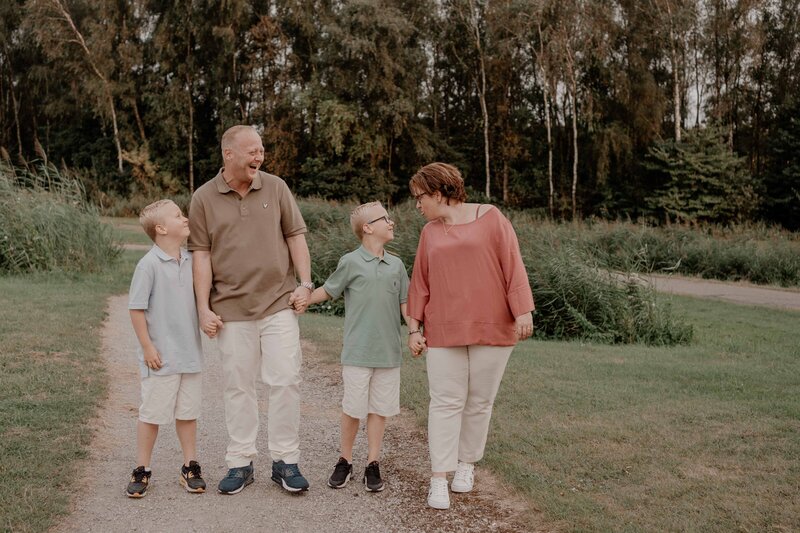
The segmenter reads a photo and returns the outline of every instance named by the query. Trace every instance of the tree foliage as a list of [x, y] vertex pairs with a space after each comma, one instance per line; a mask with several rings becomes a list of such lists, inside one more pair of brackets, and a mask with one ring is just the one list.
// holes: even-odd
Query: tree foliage
[[[717, 130], [731, 159], [746, 161], [727, 181], [744, 181], [764, 199], [757, 213], [740, 207], [735, 218], [757, 217], [797, 225], [796, 167], [791, 164], [794, 128], [786, 117], [797, 110], [791, 99], [800, 86], [800, 0], [497, 0], [309, 0], [137, 0], [101, 2], [82, 0], [13, 0], [0, 5], [0, 156], [22, 166], [35, 157], [82, 170], [95, 190], [122, 195], [179, 189], [189, 191], [214, 176], [221, 163], [218, 144], [221, 133], [232, 124], [251, 123], [263, 132], [267, 170], [283, 176], [298, 193], [340, 198], [401, 200], [408, 177], [422, 164], [443, 159], [461, 167], [470, 188], [513, 206], [538, 207], [557, 218], [597, 215], [638, 217], [652, 212], [646, 199], [664, 198], [665, 174], [652, 171], [653, 153], [684, 157], [666, 147], [662, 139], [673, 139], [676, 150], [699, 127]], [[700, 219], [729, 217], [690, 207]]]

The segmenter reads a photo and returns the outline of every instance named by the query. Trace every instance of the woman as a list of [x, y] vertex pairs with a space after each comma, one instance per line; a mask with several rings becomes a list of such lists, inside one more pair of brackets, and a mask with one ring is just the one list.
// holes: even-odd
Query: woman
[[447, 472], [455, 471], [451, 488], [452, 492], [470, 492], [474, 485], [474, 463], [483, 457], [493, 403], [509, 357], [517, 340], [528, 338], [533, 332], [532, 315], [534, 302], [513, 227], [497, 208], [486, 204], [467, 203], [463, 180], [457, 168], [443, 163], [434, 163], [421, 168], [410, 180], [410, 189], [419, 210], [428, 222], [421, 233], [408, 295], [409, 333], [408, 345], [414, 355], [419, 356], [427, 347], [427, 367], [430, 397], [428, 430], [432, 472], [427, 505], [437, 509], [450, 508]]

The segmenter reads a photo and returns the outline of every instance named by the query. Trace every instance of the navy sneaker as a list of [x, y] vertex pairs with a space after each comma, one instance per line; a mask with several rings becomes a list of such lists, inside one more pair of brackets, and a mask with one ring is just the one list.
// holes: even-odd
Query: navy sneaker
[[348, 462], [344, 457], [340, 457], [331, 476], [328, 481], [328, 486], [336, 489], [345, 487], [352, 474], [352, 464]]
[[297, 464], [287, 464], [282, 460], [272, 462], [272, 480], [279, 484], [286, 490], [290, 492], [295, 492], [306, 491], [309, 487], [309, 483], [301, 474]]
[[384, 482], [381, 477], [378, 461], [373, 461], [366, 467], [363, 479], [364, 484], [368, 492], [379, 492], [384, 490]]
[[254, 482], [254, 470], [252, 460], [248, 466], [229, 469], [227, 474], [220, 482], [218, 486], [218, 492], [224, 494], [236, 494], [242, 491], [248, 485]]
[[152, 474], [150, 470], [145, 470], [145, 466], [139, 466], [133, 470], [129, 483], [126, 489], [126, 495], [131, 498], [140, 498], [145, 496], [148, 488], [150, 479]]

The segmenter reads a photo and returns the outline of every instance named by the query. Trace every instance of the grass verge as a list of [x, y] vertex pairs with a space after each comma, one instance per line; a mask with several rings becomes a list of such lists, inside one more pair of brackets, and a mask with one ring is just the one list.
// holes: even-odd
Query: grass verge
[[4, 531], [43, 531], [52, 526], [59, 515], [67, 512], [69, 500], [75, 489], [76, 461], [86, 456], [91, 435], [87, 424], [106, 392], [106, 376], [100, 356], [100, 332], [108, 296], [126, 291], [134, 265], [141, 253], [123, 252], [122, 260], [100, 273], [88, 274], [44, 273], [0, 277], [0, 292], [3, 296], [3, 304], [0, 308], [0, 412], [0, 479], [4, 480], [0, 494], [0, 528]]
[[[552, 529], [585, 531], [800, 530], [800, 437], [800, 346], [796, 341], [797, 313], [751, 308], [723, 303], [676, 297], [673, 303], [697, 329], [694, 344], [680, 347], [616, 346], [570, 342], [528, 341], [515, 348], [497, 399], [484, 463], [528, 498], [532, 509]], [[401, 391], [402, 403], [416, 413], [421, 424], [426, 424], [427, 392], [424, 361], [405, 359]], [[340, 318], [305, 314], [302, 325], [303, 335], [312, 338], [334, 360], [338, 359], [342, 323]]]

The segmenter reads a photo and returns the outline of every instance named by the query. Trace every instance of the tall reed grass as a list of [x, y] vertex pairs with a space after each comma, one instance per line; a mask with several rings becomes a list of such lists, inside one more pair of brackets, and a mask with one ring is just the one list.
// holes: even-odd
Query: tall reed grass
[[[679, 319], [652, 289], [637, 284], [621, 282], [608, 275], [586, 251], [570, 241], [563, 242], [555, 225], [541, 225], [535, 218], [516, 212], [513, 220], [537, 305], [535, 328], [539, 338], [584, 339], [607, 343], [641, 343], [667, 345], [690, 342], [693, 329]], [[360, 245], [350, 228], [349, 213], [355, 205], [309, 199], [298, 202], [309, 229], [308, 238], [312, 259], [312, 273], [315, 283], [320, 284], [334, 271], [341, 256]], [[390, 215], [396, 222], [395, 239], [387, 246], [388, 250], [401, 258], [410, 272], [413, 266], [420, 232], [425, 223], [410, 201], [389, 208]], [[318, 307], [314, 310], [337, 314], [343, 314], [343, 303], [340, 299]]]
[[0, 161], [0, 272], [15, 273], [56, 270], [79, 272], [98, 272], [117, 258], [122, 248], [115, 241], [111, 227], [102, 223], [96, 209], [86, 201], [83, 188], [78, 180], [62, 174], [52, 166], [41, 165], [34, 171], [16, 169]]

